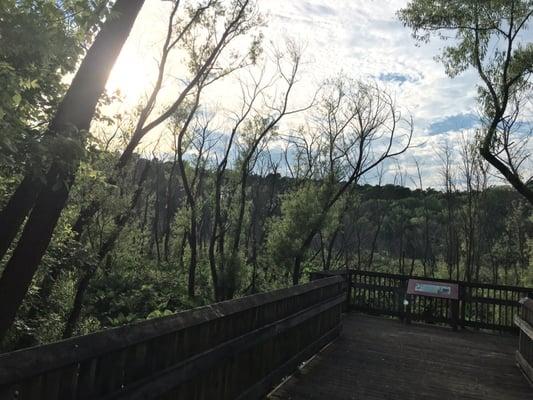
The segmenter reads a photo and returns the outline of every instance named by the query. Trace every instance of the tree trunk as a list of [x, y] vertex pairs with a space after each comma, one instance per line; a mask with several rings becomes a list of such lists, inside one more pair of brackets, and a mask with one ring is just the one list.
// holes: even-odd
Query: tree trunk
[[63, 334], [63, 339], [72, 336], [80, 318], [86, 292], [92, 279], [96, 273], [99, 266], [107, 255], [112, 251], [120, 234], [132, 216], [136, 206], [140, 200], [144, 183], [148, 175], [150, 168], [150, 163], [146, 161], [135, 191], [130, 202], [129, 208], [120, 215], [115, 218], [115, 228], [107, 239], [102, 245], [98, 254], [98, 261], [94, 264], [86, 264], [85, 271], [80, 279], [76, 288], [76, 292], [74, 302], [65, 326]]
[[[193, 191], [194, 179], [191, 185], [187, 176], [184, 159], [184, 153], [183, 140], [189, 126], [199, 105], [200, 97], [202, 86], [200, 85], [197, 89], [194, 102], [184, 123], [178, 134], [177, 141], [177, 160], [183, 186], [186, 196], [187, 203], [191, 212], [190, 215], [190, 222], [188, 238], [191, 253], [190, 257], [188, 281], [188, 294], [189, 298], [193, 298], [195, 294], [196, 266], [197, 262], [197, 232], [196, 209], [196, 200]], [[197, 160], [198, 164], [201, 161]]]
[[299, 284], [300, 275], [302, 258], [304, 256], [299, 255], [294, 259], [293, 272], [292, 279], [292, 283], [294, 286]]
[[375, 231], [374, 234], [372, 242], [369, 256], [367, 266], [367, 270], [371, 271], [374, 257], [377, 245], [377, 242], [384, 218], [384, 212], [381, 212], [381, 214], [378, 220], [377, 226]]
[[164, 257], [166, 262], [169, 262], [170, 248], [171, 226], [178, 207], [176, 195], [177, 190], [174, 186], [174, 179], [176, 172], [177, 163], [176, 156], [172, 164], [171, 169], [169, 176], [166, 195], [166, 209], [164, 225]]
[[183, 234], [181, 242], [178, 251], [178, 268], [179, 272], [185, 272], [184, 262], [184, 258], [185, 248], [187, 243], [188, 233], [186, 230]]
[[294, 258], [293, 271], [292, 277], [293, 285], [298, 285], [301, 275], [301, 264], [306, 252], [309, 248], [311, 244], [313, 239], [318, 232], [320, 227], [321, 227], [326, 214], [329, 209], [329, 207], [322, 216], [321, 215], [316, 227], [312, 229], [309, 234], [304, 241], [298, 252], [296, 257]]
[[[0, 311], [0, 341], [11, 326], [30, 285], [36, 270], [47, 248], [58, 220], [67, 200], [79, 161], [74, 155], [70, 161], [54, 161], [46, 177], [46, 185], [37, 197], [36, 203], [26, 224], [18, 244], [6, 266], [0, 279], [0, 303], [3, 307]], [[88, 131], [99, 99], [105, 88], [106, 83], [112, 68], [130, 32], [134, 22], [145, 0], [117, 0], [112, 11], [114, 18], [107, 19], [83, 61], [56, 113], [49, 126], [48, 131], [66, 139], [76, 139], [77, 145], [83, 148], [84, 142], [81, 132]]]
[[33, 207], [36, 199], [42, 187], [42, 180], [32, 174], [27, 174], [17, 188], [0, 214], [0, 260], [3, 258], [20, 229], [25, 219], [28, 215]]
[[331, 239], [330, 240], [327, 250], [327, 254], [325, 266], [324, 270], [329, 271], [331, 267], [332, 259], [333, 248], [335, 244], [336, 239], [340, 229], [340, 227], [337, 227], [334, 232]]
[[95, 274], [97, 269], [95, 265], [89, 268], [83, 275], [77, 285], [75, 298], [64, 328], [62, 338], [64, 339], [68, 338], [72, 336], [80, 318], [83, 304], [84, 297], [90, 282], [92, 278]]
[[189, 298], [194, 298], [195, 296], [196, 275], [197, 257], [197, 236], [196, 215], [195, 210], [191, 209], [190, 231], [189, 234], [190, 258], [188, 278], [188, 294]]

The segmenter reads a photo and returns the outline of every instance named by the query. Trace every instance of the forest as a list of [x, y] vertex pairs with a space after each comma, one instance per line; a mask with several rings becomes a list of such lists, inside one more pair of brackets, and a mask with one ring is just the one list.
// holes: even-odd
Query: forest
[[[5, 0], [0, 3], [0, 295], [0, 350], [8, 351], [169, 314], [202, 305], [305, 282], [310, 271], [356, 269], [484, 283], [533, 286], [533, 188], [530, 152], [532, 97], [533, 47], [526, 37], [533, 10], [531, 1], [455, 2], [447, 8], [440, 2], [412, 0], [398, 10], [397, 18], [421, 45], [450, 34], [454, 39], [438, 55], [440, 66], [452, 78], [472, 69], [479, 78], [477, 92], [480, 126], [462, 133], [458, 143], [443, 142], [433, 150], [436, 173], [428, 184], [423, 162], [416, 157], [414, 139], [420, 134], [413, 116], [389, 87], [352, 71], [336, 72], [312, 86], [301, 72], [309, 67], [305, 46], [292, 37], [275, 44], [262, 32], [269, 22], [259, 3], [251, 0], [152, 1], [134, 0]], [[147, 80], [145, 93], [133, 106], [120, 91], [106, 89], [111, 71], [141, 11], [149, 6], [165, 10], [158, 32], [156, 72], [136, 79]], [[406, 159], [416, 167], [406, 169]], [[229, 85], [236, 90], [226, 97]]]

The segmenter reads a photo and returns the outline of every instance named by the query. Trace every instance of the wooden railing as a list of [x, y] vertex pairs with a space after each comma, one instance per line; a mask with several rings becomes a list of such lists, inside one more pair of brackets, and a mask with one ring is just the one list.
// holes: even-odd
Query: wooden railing
[[533, 383], [533, 299], [529, 298], [524, 298], [521, 302], [521, 310], [520, 315], [515, 315], [515, 323], [520, 330], [519, 337], [519, 347], [516, 353], [516, 359], [518, 364], [532, 383]]
[[161, 318], [121, 327], [42, 346], [0, 355], [0, 399], [125, 399], [156, 398], [189, 399], [251, 399], [263, 396], [284, 377], [339, 334], [341, 325], [341, 307], [345, 300], [341, 277], [333, 277], [308, 284], [219, 303]]
[[[515, 316], [520, 312], [520, 300], [533, 292], [532, 288], [451, 281], [447, 280], [355, 270], [334, 271], [316, 272], [311, 274], [311, 280], [327, 276], [340, 275], [347, 281], [347, 303], [349, 308], [368, 313], [393, 316], [408, 320], [449, 324], [455, 327], [459, 326], [502, 331], [518, 331], [513, 321]], [[454, 283], [459, 284], [459, 300], [436, 298], [407, 294], [407, 285], [410, 278], [417, 279], [428, 279], [432, 281]]]

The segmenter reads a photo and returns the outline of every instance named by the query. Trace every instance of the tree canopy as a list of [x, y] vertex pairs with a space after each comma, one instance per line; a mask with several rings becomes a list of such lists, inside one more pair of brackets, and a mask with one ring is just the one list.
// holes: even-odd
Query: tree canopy
[[447, 74], [453, 77], [470, 68], [476, 70], [482, 83], [478, 88], [483, 124], [479, 147], [481, 155], [502, 174], [529, 202], [533, 205], [533, 177], [526, 159], [530, 156], [524, 148], [528, 138], [518, 134], [524, 103], [531, 97], [532, 89], [530, 79], [533, 69], [533, 45], [526, 34], [533, 16], [533, 2], [529, 0], [454, 0], [448, 1], [414, 0], [408, 3], [406, 7], [398, 12], [399, 19], [411, 29], [415, 38], [425, 43], [433, 36], [449, 42], [438, 57], [445, 67]]

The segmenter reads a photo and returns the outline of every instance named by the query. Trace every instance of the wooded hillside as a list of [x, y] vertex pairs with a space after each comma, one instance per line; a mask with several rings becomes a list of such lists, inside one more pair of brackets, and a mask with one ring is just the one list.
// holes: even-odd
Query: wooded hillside
[[[351, 268], [494, 284], [533, 285], [533, 227], [529, 136], [522, 126], [531, 100], [531, 43], [522, 46], [519, 39], [533, 13], [529, 2], [517, 1], [517, 8], [496, 1], [487, 6], [487, 20], [479, 21], [478, 2], [467, 2], [466, 11], [413, 0], [397, 17], [422, 41], [443, 25], [455, 32], [461, 46], [447, 48], [441, 58], [452, 77], [472, 66], [483, 79], [479, 91], [480, 121], [476, 128], [463, 132], [460, 143], [445, 141], [434, 150], [432, 189], [424, 179], [424, 162], [409, 153], [420, 130], [406, 107], [384, 82], [341, 71], [310, 85], [301, 73], [308, 63], [304, 45], [291, 38], [274, 44], [262, 35], [266, 19], [258, 2], [251, 0], [166, 1], [163, 6], [165, 19], [158, 29], [156, 72], [143, 77], [145, 93], [132, 106], [121, 92], [107, 90], [112, 69], [146, 4], [144, 0], [88, 1], [5, 1], [0, 6], [0, 308], [0, 350], [15, 349], [170, 313], [192, 307], [307, 281], [309, 271]], [[492, 33], [508, 39], [506, 52], [486, 50]], [[479, 23], [488, 21], [497, 25], [481, 29]]]

